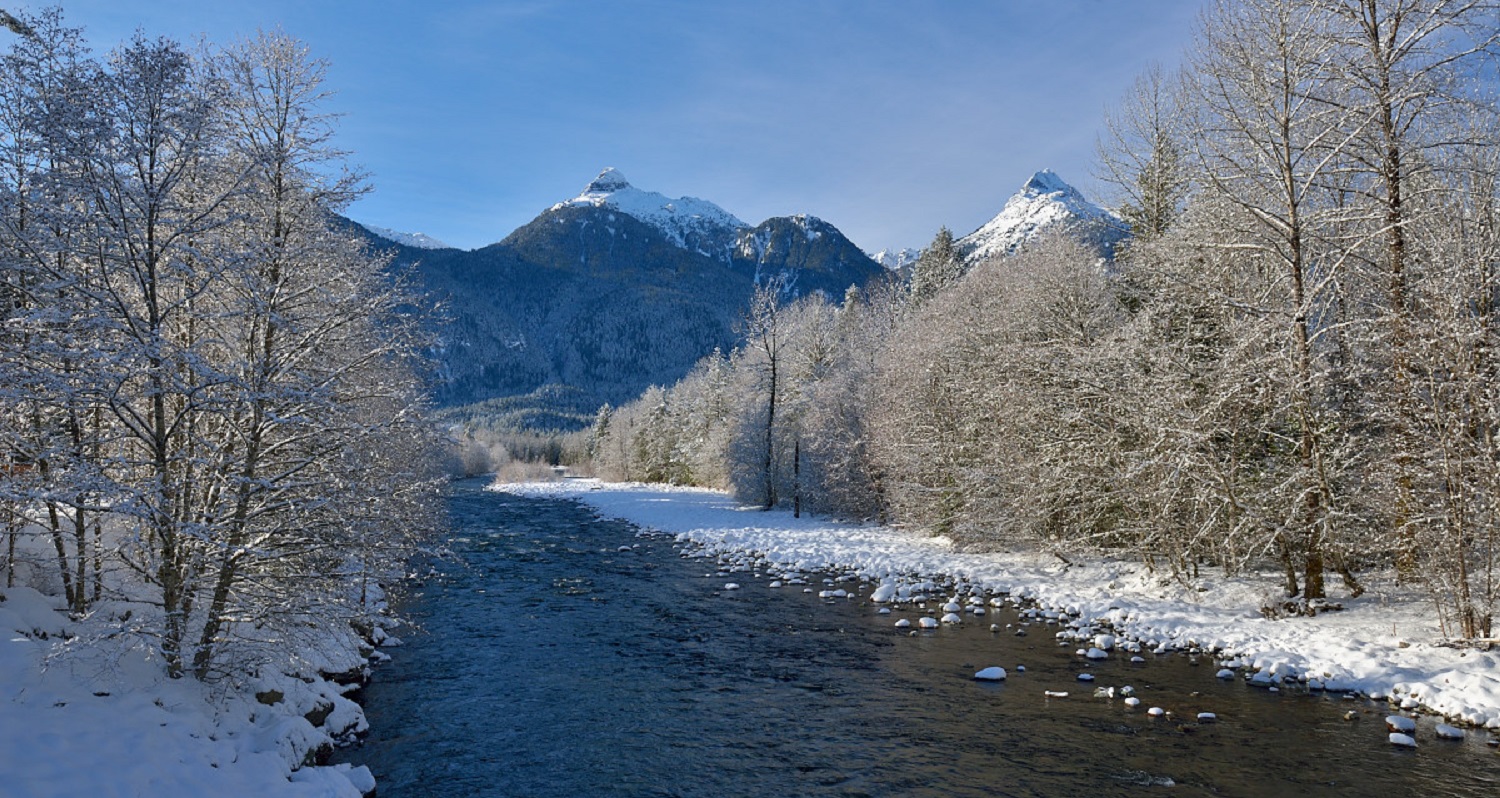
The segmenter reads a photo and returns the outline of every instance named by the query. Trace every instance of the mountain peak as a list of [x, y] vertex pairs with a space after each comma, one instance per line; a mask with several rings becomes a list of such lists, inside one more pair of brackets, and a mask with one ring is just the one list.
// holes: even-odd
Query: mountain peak
[[1097, 247], [1102, 257], [1111, 258], [1114, 244], [1124, 237], [1123, 224], [1113, 214], [1089, 201], [1076, 189], [1050, 170], [1044, 169], [1034, 174], [993, 219], [957, 242], [967, 261], [973, 263], [1012, 253], [1047, 230], [1056, 228], [1069, 231]]
[[631, 188], [629, 182], [621, 172], [613, 167], [606, 167], [599, 174], [584, 190], [583, 194], [607, 194], [626, 189]]
[[1076, 189], [1062, 179], [1055, 173], [1049, 169], [1044, 169], [1035, 173], [1025, 184], [1021, 190], [1032, 195], [1042, 195], [1056, 193], [1077, 193]]
[[691, 197], [670, 198], [656, 192], [644, 191], [631, 185], [620, 171], [611, 167], [603, 170], [578, 197], [553, 206], [553, 210], [565, 208], [598, 208], [627, 215], [656, 228], [678, 247], [695, 251], [726, 261], [730, 260], [733, 243], [739, 231], [750, 227], [714, 203]]

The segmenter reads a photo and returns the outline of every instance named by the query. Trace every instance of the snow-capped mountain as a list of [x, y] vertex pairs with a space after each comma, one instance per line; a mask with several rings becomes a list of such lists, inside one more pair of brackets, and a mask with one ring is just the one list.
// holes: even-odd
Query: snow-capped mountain
[[395, 266], [409, 267], [427, 290], [442, 300], [449, 314], [436, 333], [446, 344], [436, 355], [434, 399], [440, 407], [479, 403], [527, 428], [571, 428], [588, 423], [599, 404], [630, 401], [649, 385], [671, 384], [714, 348], [727, 351], [737, 343], [736, 325], [759, 285], [776, 278], [789, 295], [823, 294], [840, 301], [849, 287], [876, 279], [884, 272], [831, 224], [808, 215], [774, 217], [752, 227], [714, 203], [689, 197], [675, 199], [633, 187], [618, 170], [606, 169], [573, 199], [557, 203], [497, 243], [476, 250], [398, 251]]
[[361, 227], [373, 234], [386, 240], [406, 246], [419, 249], [451, 249], [450, 245], [424, 233], [405, 233], [382, 227], [359, 223]]
[[869, 255], [870, 258], [887, 269], [893, 271], [900, 271], [909, 267], [920, 257], [922, 250], [914, 248], [904, 248], [899, 250], [883, 250]]
[[1062, 230], [1078, 236], [1099, 248], [1102, 257], [1112, 257], [1114, 245], [1128, 236], [1126, 225], [1118, 216], [1086, 199], [1082, 194], [1051, 171], [1044, 169], [1031, 177], [994, 218], [973, 232], [955, 242], [969, 264], [973, 264], [995, 257], [1014, 253], [1022, 245], [1047, 231]]
[[643, 191], [631, 185], [619, 170], [608, 167], [586, 186], [579, 196], [553, 206], [551, 210], [572, 207], [608, 208], [630, 216], [657, 229], [677, 246], [722, 260], [729, 260], [731, 247], [739, 231], [751, 227], [715, 203], [692, 197], [670, 198], [656, 192]]

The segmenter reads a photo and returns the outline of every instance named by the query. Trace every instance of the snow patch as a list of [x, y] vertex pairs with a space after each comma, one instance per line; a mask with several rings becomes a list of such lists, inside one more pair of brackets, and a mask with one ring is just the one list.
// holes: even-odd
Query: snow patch
[[451, 249], [451, 246], [438, 239], [420, 232], [412, 233], [401, 232], [386, 228], [360, 223], [365, 230], [379, 237], [395, 243], [414, 248], [431, 250], [440, 249]]
[[[627, 215], [656, 228], [679, 248], [696, 249], [704, 243], [713, 242], [715, 246], [731, 247], [737, 231], [750, 227], [715, 203], [692, 197], [670, 198], [659, 193], [643, 191], [632, 186], [620, 171], [611, 167], [603, 170], [577, 197], [552, 206], [552, 211], [568, 207], [606, 207]], [[727, 259], [727, 250], [720, 252], [702, 252], [707, 255]]]

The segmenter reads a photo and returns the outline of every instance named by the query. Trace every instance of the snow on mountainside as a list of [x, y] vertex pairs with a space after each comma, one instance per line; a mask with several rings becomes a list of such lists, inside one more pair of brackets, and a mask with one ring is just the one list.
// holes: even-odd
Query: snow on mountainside
[[379, 237], [406, 246], [419, 249], [448, 249], [453, 248], [444, 242], [423, 233], [405, 233], [386, 228], [360, 223], [361, 227]]
[[977, 230], [959, 239], [956, 244], [969, 263], [977, 263], [990, 258], [1013, 253], [1022, 245], [1046, 231], [1057, 229], [1073, 232], [1099, 248], [1102, 256], [1110, 257], [1114, 244], [1127, 236], [1125, 224], [1118, 216], [1090, 202], [1076, 189], [1049, 170], [1042, 170], [1031, 177], [1017, 194], [1012, 196], [997, 215]]
[[712, 202], [691, 197], [669, 198], [659, 193], [644, 191], [631, 186], [622, 173], [611, 167], [603, 170], [584, 190], [579, 196], [553, 206], [553, 210], [569, 207], [607, 207], [635, 218], [658, 229], [677, 246], [725, 261], [729, 259], [731, 247], [738, 232], [750, 226]]
[[[773, 224], [777, 221], [773, 219], [764, 223], [757, 228], [744, 230], [739, 233], [736, 245], [736, 253], [738, 257], [755, 261], [765, 260], [774, 236]], [[807, 242], [814, 242], [827, 233], [839, 233], [832, 225], [816, 217], [804, 214], [799, 214], [789, 217], [777, 217], [784, 221], [781, 226], [788, 227], [800, 233]]]
[[883, 250], [869, 255], [870, 258], [887, 269], [893, 271], [899, 271], [914, 264], [921, 254], [922, 250], [914, 248], [904, 248], [899, 250]]

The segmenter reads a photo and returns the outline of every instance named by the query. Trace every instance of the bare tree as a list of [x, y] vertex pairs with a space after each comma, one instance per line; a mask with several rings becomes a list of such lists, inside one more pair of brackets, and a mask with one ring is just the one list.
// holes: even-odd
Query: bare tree
[[776, 438], [776, 418], [782, 398], [780, 394], [784, 377], [784, 356], [789, 336], [781, 285], [777, 280], [758, 286], [741, 324], [741, 332], [747, 352], [754, 358], [752, 367], [758, 375], [758, 396], [761, 408], [760, 422], [763, 435], [757, 454], [762, 506], [769, 510], [778, 503], [777, 483], [775, 466], [780, 453]]
[[[1324, 368], [1317, 363], [1332, 329], [1330, 310], [1343, 261], [1339, 254], [1319, 247], [1331, 207], [1323, 200], [1351, 137], [1351, 111], [1320, 100], [1327, 95], [1335, 44], [1328, 32], [1335, 21], [1329, 13], [1291, 0], [1220, 1], [1200, 31], [1189, 88], [1193, 117], [1190, 138], [1207, 186], [1242, 212], [1231, 218], [1252, 222], [1227, 242], [1205, 241], [1206, 246], [1230, 245], [1271, 268], [1260, 292], [1240, 299], [1280, 329], [1269, 331], [1283, 339], [1264, 350], [1271, 358], [1264, 366], [1291, 412], [1280, 435], [1295, 443], [1295, 466], [1276, 488], [1284, 504], [1282, 516], [1274, 522], [1286, 569], [1288, 593], [1323, 598], [1325, 554], [1338, 514], [1336, 439], [1337, 424], [1329, 422]], [[1299, 558], [1304, 580], [1299, 589], [1294, 564]]]

